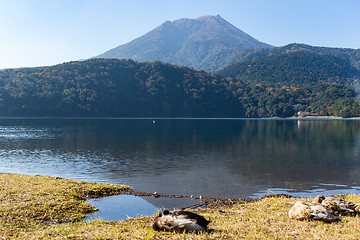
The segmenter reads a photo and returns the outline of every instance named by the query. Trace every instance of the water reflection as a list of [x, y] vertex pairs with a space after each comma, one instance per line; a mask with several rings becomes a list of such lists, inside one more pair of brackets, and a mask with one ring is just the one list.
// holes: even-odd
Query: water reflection
[[263, 195], [270, 191], [295, 194], [311, 194], [317, 191], [322, 191], [326, 194], [332, 191], [342, 191], [359, 193], [360, 179], [359, 163], [360, 149], [360, 121], [296, 120], [233, 120], [215, 119], [208, 120], [200, 119], [157, 119], [154, 124], [152, 119], [0, 119], [0, 172], [48, 175], [91, 181], [125, 184], [132, 186], [135, 190], [183, 195], [198, 195], [214, 197], [255, 197]]
[[158, 209], [154, 205], [148, 202], [140, 197], [129, 195], [122, 195], [118, 196], [113, 196], [100, 199], [91, 199], [87, 201], [101, 211], [90, 214], [84, 221], [90, 221], [94, 219], [99, 219], [107, 221], [116, 221], [143, 216], [154, 215]]
[[95, 219], [99, 219], [109, 221], [115, 221], [124, 220], [141, 216], [153, 216], [158, 210], [162, 208], [173, 209], [179, 209], [192, 206], [200, 203], [200, 200], [196, 199], [184, 198], [171, 198], [163, 197], [159, 198], [149, 197], [144, 196], [142, 197], [130, 195], [119, 195], [96, 199], [90, 199], [86, 201], [93, 205], [100, 210], [89, 215], [84, 221], [89, 221]]

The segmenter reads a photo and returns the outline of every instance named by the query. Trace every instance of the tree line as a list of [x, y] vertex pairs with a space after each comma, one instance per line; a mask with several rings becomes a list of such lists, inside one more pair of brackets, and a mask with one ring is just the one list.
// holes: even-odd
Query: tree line
[[292, 117], [299, 111], [307, 111], [320, 115], [332, 115], [346, 117], [359, 116], [359, 105], [356, 100], [356, 92], [353, 87], [340, 84], [321, 82], [294, 85], [275, 82], [257, 82], [247, 79], [215, 74], [184, 67], [158, 62], [147, 62], [141, 63], [130, 60], [104, 59], [92, 59], [84, 61], [76, 61], [47, 67], [16, 69], [9, 69], [0, 71], [0, 116], [5, 117], [19, 116], [24, 117]]

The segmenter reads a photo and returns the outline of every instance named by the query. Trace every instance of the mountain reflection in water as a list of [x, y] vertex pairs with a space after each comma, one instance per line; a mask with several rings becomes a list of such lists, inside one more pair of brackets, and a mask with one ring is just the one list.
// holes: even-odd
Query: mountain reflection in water
[[320, 191], [326, 194], [337, 193], [359, 193], [360, 179], [360, 121], [350, 120], [289, 120], [215, 119], [155, 119], [113, 119], [0, 119], [0, 172], [47, 175], [88, 181], [126, 184], [139, 191], [154, 192], [182, 195], [200, 195], [210, 197], [258, 197], [271, 192], [310, 195]]
[[179, 209], [199, 204], [200, 200], [196, 199], [184, 198], [171, 198], [163, 197], [159, 198], [149, 197], [142, 197], [130, 195], [119, 195], [96, 199], [90, 199], [86, 201], [93, 205], [100, 210], [93, 213], [88, 216], [84, 221], [87, 221], [95, 219], [100, 219], [108, 221], [114, 221], [125, 220], [130, 218], [134, 218], [140, 216], [153, 216], [159, 209], [163, 208], [172, 209], [176, 208]]

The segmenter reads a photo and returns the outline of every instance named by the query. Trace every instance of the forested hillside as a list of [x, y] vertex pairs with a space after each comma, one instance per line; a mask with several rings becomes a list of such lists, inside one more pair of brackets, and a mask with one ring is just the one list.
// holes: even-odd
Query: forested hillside
[[236, 82], [242, 81], [248, 86], [257, 86], [244, 92], [243, 88], [235, 90], [243, 92], [245, 99], [240, 97], [240, 100], [247, 111], [246, 116], [251, 117], [276, 116], [288, 116], [300, 111], [305, 111], [315, 115], [332, 115], [344, 117], [359, 116], [359, 105], [356, 99], [357, 94], [355, 89], [358, 89], [359, 83], [360, 72], [345, 59], [332, 55], [320, 54], [307, 51], [302, 51], [298, 49], [295, 51], [281, 51], [281, 53], [270, 55], [264, 53], [273, 50], [265, 50], [252, 52], [254, 59], [236, 63], [228, 66], [216, 73], [223, 77], [234, 78]]
[[349, 63], [354, 67], [360, 70], [360, 49], [340, 48], [318, 47], [308, 45], [304, 44], [292, 43], [294, 44], [289, 44], [285, 46], [272, 48], [254, 49], [248, 49], [241, 52], [234, 57], [227, 65], [230, 65], [236, 63], [252, 60], [257, 60], [265, 57], [291, 53], [300, 51], [313, 53], [319, 55], [329, 55], [337, 57], [347, 61]]
[[290, 84], [294, 85], [319, 82], [346, 84], [350, 84], [355, 81], [360, 76], [360, 72], [347, 61], [343, 59], [330, 55], [321, 55], [305, 51], [297, 51], [278, 55], [267, 56], [256, 60], [250, 60], [230, 65], [217, 72], [220, 76], [233, 77], [241, 79], [245, 79], [256, 82], [268, 82]]
[[237, 116], [241, 113], [239, 105], [226, 91], [220, 77], [205, 72], [158, 62], [148, 63], [137, 63], [131, 60], [99, 59], [94, 59], [82, 62], [72, 62], [50, 67], [6, 70], [0, 72], [0, 116], [98, 116], [139, 117], [149, 116], [168, 117], [197, 117], [212, 116], [216, 117]]
[[307, 111], [320, 115], [335, 115], [344, 117], [359, 116], [359, 107], [355, 99], [356, 93], [353, 88], [337, 84], [312, 82], [295, 86], [273, 82], [266, 82], [262, 83], [228, 77], [224, 77], [186, 67], [181, 67], [159, 62], [145, 63], [139, 63], [132, 60], [100, 59], [92, 59], [85, 61], [73, 62], [47, 67], [19, 69], [9, 69], [0, 71], [0, 116], [5, 117], [16, 116], [49, 117], [53, 116], [60, 117], [289, 117], [293, 116], [299, 111]]
[[295, 87], [290, 85], [274, 83], [254, 83], [238, 80], [231, 80], [227, 88], [241, 103], [245, 111], [245, 117], [255, 118], [274, 117], [288, 117], [297, 116], [297, 112], [308, 112], [314, 116], [328, 116], [351, 117], [360, 116], [360, 108], [356, 98], [356, 92], [352, 87], [348, 87], [344, 85], [323, 83], [318, 83], [300, 84]]

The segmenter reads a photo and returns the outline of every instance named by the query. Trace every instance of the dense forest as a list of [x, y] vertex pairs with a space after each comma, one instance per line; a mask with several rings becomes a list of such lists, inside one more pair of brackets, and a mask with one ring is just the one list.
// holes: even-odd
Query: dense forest
[[[287, 84], [274, 81], [255, 82], [245, 78], [222, 76], [190, 68], [155, 62], [138, 63], [132, 60], [102, 59], [93, 59], [85, 61], [71, 62], [48, 67], [0, 70], [0, 116], [7, 117], [15, 116], [38, 117], [187, 117], [292, 117], [299, 111], [305, 111], [317, 115], [332, 115], [344, 117], [360, 116], [360, 107], [356, 100], [356, 91], [350, 86], [325, 82], [311, 81], [306, 84]], [[338, 70], [347, 79], [352, 70]]]
[[253, 60], [257, 60], [265, 57], [286, 54], [299, 51], [312, 53], [320, 55], [329, 55], [337, 57], [346, 61], [359, 70], [360, 70], [360, 49], [340, 48], [319, 47], [296, 43], [292, 43], [285, 46], [280, 47], [257, 49], [248, 49], [241, 52], [236, 55], [227, 65], [231, 65], [231, 64]]
[[201, 117], [212, 116], [216, 117], [235, 116], [241, 116], [240, 104], [226, 92], [225, 83], [221, 82], [221, 78], [205, 72], [158, 62], [146, 63], [138, 63], [131, 60], [99, 59], [93, 59], [88, 61], [72, 62], [49, 67], [4, 70], [0, 72], [0, 116], [85, 116], [142, 117], [146, 116], [163, 117]]
[[[343, 58], [332, 55], [315, 53], [307, 50], [303, 51], [299, 50], [300, 45], [296, 45], [297, 51], [290, 45], [284, 49], [293, 49], [290, 51], [267, 49], [254, 51], [253, 54], [254, 59], [232, 64], [218, 71], [217, 74], [223, 77], [235, 78], [237, 82], [243, 81], [249, 86], [257, 86], [257, 91], [253, 88], [244, 92], [245, 98], [239, 98], [243, 105], [247, 110], [246, 117], [253, 117], [276, 116], [282, 117], [289, 116], [298, 112], [307, 112], [312, 115], [331, 115], [343, 117], [348, 117], [359, 116], [359, 104], [357, 100], [357, 91], [359, 84], [360, 71]], [[275, 54], [271, 55], [262, 54], [269, 51]], [[250, 95], [250, 105], [246, 99]], [[257, 92], [257, 96], [252, 93]]]
[[260, 117], [288, 117], [297, 116], [297, 112], [307, 112], [311, 115], [316, 116], [328, 116], [330, 115], [342, 117], [349, 117], [360, 116], [360, 107], [356, 100], [356, 93], [354, 89], [345, 85], [322, 83], [314, 83], [299, 85], [296, 87], [270, 83], [251, 83], [238, 80], [234, 80], [229, 82], [228, 90], [239, 100], [246, 111], [245, 117], [257, 118]]
[[219, 71], [217, 73], [222, 76], [232, 77], [240, 79], [246, 79], [255, 82], [269, 82], [296, 85], [307, 83], [323, 82], [327, 83], [350, 84], [354, 82], [360, 74], [360, 72], [347, 61], [332, 55], [321, 55], [305, 51], [296, 51], [296, 52], [264, 57], [257, 60], [251, 60], [230, 65]]

